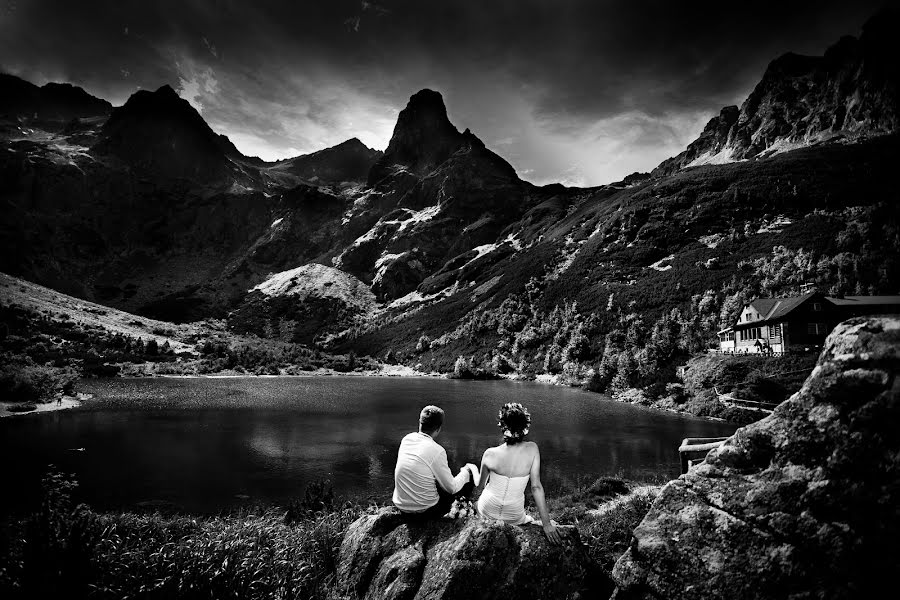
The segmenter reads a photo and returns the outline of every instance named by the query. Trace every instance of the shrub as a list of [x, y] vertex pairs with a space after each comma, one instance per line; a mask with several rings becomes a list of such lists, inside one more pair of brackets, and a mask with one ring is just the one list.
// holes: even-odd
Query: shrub
[[474, 378], [474, 369], [471, 363], [471, 361], [462, 356], [459, 356], [454, 363], [454, 368], [451, 377], [461, 379], [470, 379]]
[[303, 498], [292, 501], [289, 505], [284, 518], [286, 525], [309, 519], [332, 510], [335, 504], [335, 495], [330, 481], [324, 480], [310, 482], [305, 489]]
[[72, 394], [78, 375], [74, 369], [67, 367], [59, 368], [33, 364], [31, 361], [26, 360], [7, 363], [0, 367], [0, 395], [11, 402], [28, 402], [32, 403], [49, 401], [56, 395], [62, 393]]

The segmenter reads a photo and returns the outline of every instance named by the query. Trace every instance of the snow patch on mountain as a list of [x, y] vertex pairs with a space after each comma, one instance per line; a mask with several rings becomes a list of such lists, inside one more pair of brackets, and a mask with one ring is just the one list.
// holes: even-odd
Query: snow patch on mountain
[[453, 283], [453, 285], [432, 294], [423, 295], [417, 290], [412, 291], [401, 297], [394, 300], [386, 305], [385, 308], [392, 309], [402, 308], [417, 304], [434, 301], [439, 301], [451, 296], [459, 290], [459, 281]]
[[433, 205], [418, 211], [413, 211], [409, 209], [405, 209], [408, 214], [408, 218], [406, 219], [395, 221], [394, 222], [400, 225], [397, 233], [401, 232], [408, 227], [417, 223], [425, 222], [431, 220], [439, 213], [441, 208], [440, 205]]
[[709, 151], [702, 154], [686, 165], [684, 166], [689, 167], [707, 165], [717, 165], [726, 164], [734, 162], [739, 162], [739, 160], [734, 158], [732, 148], [727, 147], [717, 152], [713, 152]]
[[674, 254], [671, 254], [650, 265], [649, 268], [662, 272], [672, 269], [672, 264], [664, 265], [664, 263], [668, 262], [674, 259]]

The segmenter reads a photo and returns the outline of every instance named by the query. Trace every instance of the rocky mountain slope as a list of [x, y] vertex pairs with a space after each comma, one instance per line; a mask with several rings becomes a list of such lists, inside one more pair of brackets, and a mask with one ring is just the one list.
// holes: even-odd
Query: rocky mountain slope
[[719, 115], [711, 119], [700, 136], [682, 153], [662, 163], [653, 173], [660, 175], [670, 174], [684, 167], [706, 164], [718, 164], [754, 158], [829, 141], [846, 141], [861, 137], [897, 132], [900, 122], [900, 68], [895, 58], [900, 52], [894, 15], [886, 11], [866, 23], [859, 39], [847, 35], [819, 57], [785, 54], [771, 63], [759, 83], [740, 108], [734, 106], [724, 107]]

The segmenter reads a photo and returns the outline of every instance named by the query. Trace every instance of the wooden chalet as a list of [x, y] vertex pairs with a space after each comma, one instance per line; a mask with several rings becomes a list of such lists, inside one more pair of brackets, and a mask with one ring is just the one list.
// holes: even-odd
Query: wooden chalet
[[900, 314], [900, 296], [860, 296], [828, 297], [816, 290], [796, 297], [757, 299], [744, 307], [737, 323], [719, 332], [719, 351], [734, 354], [746, 354], [757, 353], [778, 354], [793, 352], [815, 351], [821, 349], [826, 337], [838, 323], [852, 317], [879, 314]]

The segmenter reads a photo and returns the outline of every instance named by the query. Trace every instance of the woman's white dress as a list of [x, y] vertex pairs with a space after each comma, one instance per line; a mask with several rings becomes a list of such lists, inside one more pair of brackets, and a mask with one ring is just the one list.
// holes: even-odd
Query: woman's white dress
[[524, 492], [530, 478], [529, 474], [519, 477], [508, 477], [491, 472], [488, 480], [477, 504], [477, 510], [482, 517], [503, 521], [507, 523], [516, 525], [529, 523], [534, 520], [524, 512], [525, 497]]

